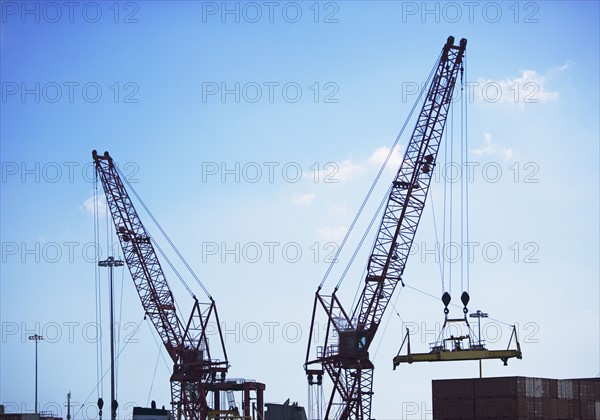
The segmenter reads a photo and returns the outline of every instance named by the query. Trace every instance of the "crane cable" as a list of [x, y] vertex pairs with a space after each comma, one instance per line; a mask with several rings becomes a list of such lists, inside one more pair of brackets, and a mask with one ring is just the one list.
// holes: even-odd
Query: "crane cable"
[[[122, 179], [124, 179], [128, 187], [151, 218], [156, 226], [157, 226], [163, 235], [171, 245], [171, 246], [185, 263], [192, 274], [195, 277], [202, 288], [212, 301], [212, 298], [199, 280], [195, 275], [183, 257], [179, 252], [162, 227], [130, 183], [127, 180], [118, 167], [116, 167], [118, 172]], [[152, 241], [153, 246], [158, 250], [160, 254], [166, 262], [191, 296], [196, 299], [194, 292], [181, 275], [171, 260], [156, 241]], [[179, 313], [183, 313], [176, 300], [173, 296], [173, 301]]]
[[163, 350], [164, 348], [162, 342], [156, 338], [155, 333], [156, 335], [156, 330], [151, 326], [150, 321], [147, 320], [147, 323], [150, 333], [158, 349], [158, 353], [151, 384], [148, 396], [147, 407], [150, 403], [150, 400], [153, 387], [160, 358], [162, 359], [167, 369], [167, 372], [169, 372], [171, 368], [169, 364], [165, 358]]
[[[439, 297], [436, 296], [430, 293], [410, 285], [406, 284], [406, 287], [433, 299], [437, 301], [439, 301]], [[487, 318], [507, 326], [513, 327], [516, 325], [501, 320], [490, 317]], [[454, 303], [450, 303], [449, 306], [453, 306], [457, 308], [461, 308], [461, 305]], [[395, 306], [394, 305], [394, 310], [396, 310]]]
[[464, 284], [464, 275], [465, 277], [464, 269], [466, 264], [468, 264], [468, 259], [466, 263], [463, 255], [464, 245], [464, 233], [465, 229], [464, 225], [465, 221], [464, 211], [465, 171], [464, 140], [463, 107], [463, 78], [464, 68], [462, 62], [461, 64], [460, 72], [461, 78], [460, 105], [460, 176], [461, 174], [460, 183], [460, 223], [461, 261], [460, 269], [461, 287], [461, 292], [465, 291]]
[[[169, 237], [152, 213], [127, 179], [122, 174], [119, 168], [117, 170], [127, 185], [127, 186], [133, 193], [139, 202], [153, 221], [169, 244], [201, 288], [210, 300], [214, 300], [205, 286], [194, 272], [191, 267]], [[195, 296], [191, 289], [170, 262], [157, 244], [155, 244], [161, 253], [167, 260], [169, 264], [191, 295], [195, 298]]]
[[[119, 327], [116, 332], [116, 348], [118, 354], [120, 352], [121, 340], [121, 332], [123, 309], [123, 295], [125, 274], [125, 270], [121, 270], [121, 288], [120, 293], [119, 314], [119, 318], [118, 325]], [[120, 359], [116, 359], [115, 374], [116, 378], [115, 385], [115, 396], [118, 396], [118, 386], [119, 382], [118, 379], [119, 375]]]
[[[191, 296], [195, 297], [194, 293], [174, 266], [170, 260], [162, 250], [158, 244], [154, 242], [154, 244], [168, 264], [173, 270]], [[108, 245], [107, 249], [112, 248], [112, 240], [109, 240], [109, 234], [112, 239], [113, 232], [111, 228], [111, 218], [110, 211], [106, 210], [106, 233]], [[122, 270], [121, 283], [119, 318], [118, 325], [121, 326], [122, 317], [123, 297], [125, 270]], [[125, 179], [128, 186], [144, 207], [153, 219], [157, 223], [155, 219], [133, 188], [116, 165], [115, 166], [122, 180]], [[95, 198], [94, 203], [95, 219], [98, 219], [98, 210], [99, 198], [97, 193], [98, 173], [96, 170], [94, 179], [95, 185]], [[117, 399], [118, 393], [118, 377], [119, 373], [120, 359], [116, 357], [115, 364], [115, 373], [116, 377], [115, 386], [115, 399]], [[117, 354], [120, 354], [123, 349], [120, 344], [120, 328], [117, 332]], [[102, 371], [102, 344], [99, 340], [100, 350], [100, 369], [98, 377]], [[176, 300], [173, 297], [173, 301], [179, 313], [183, 313], [180, 308]], [[98, 270], [97, 251], [96, 254], [96, 274], [99, 275]], [[97, 245], [97, 238], [100, 235], [95, 232], [94, 240]], [[97, 319], [97, 326], [101, 325], [101, 308], [99, 322]], [[100, 388], [103, 394], [103, 383]], [[96, 229], [98, 229], [98, 223], [96, 223]], [[101, 307], [101, 300], [98, 305]], [[146, 314], [143, 318], [146, 319]], [[100, 338], [101, 341], [101, 334], [99, 334]]]
[[[102, 315], [101, 288], [97, 249], [94, 249], [94, 269], [95, 291], [95, 311], [96, 331], [99, 332], [99, 327], [102, 323]], [[99, 231], [99, 214], [98, 179], [98, 175], [96, 171], [93, 186], [93, 207], [94, 219], [93, 223], [94, 237], [94, 244], [98, 245]], [[103, 384], [101, 380], [101, 373], [103, 369], [102, 340], [102, 335], [99, 333], [96, 342], [96, 367], [97, 383], [101, 385], [97, 387], [98, 394], [97, 396], [99, 400], [103, 395]]]
[[[434, 65], [413, 106], [401, 129], [387, 155], [373, 182], [370, 187], [366, 196], [362, 202], [360, 207], [334, 256], [325, 273], [319, 285], [318, 290], [322, 288], [333, 268], [334, 264], [337, 260], [356, 224], [384, 170], [413, 114], [423, 95], [430, 81], [438, 66], [441, 54], [437, 58]], [[339, 287], [344, 277], [342, 277], [336, 286], [336, 291]], [[347, 267], [344, 273], [348, 271]]]
[[[435, 241], [436, 244], [440, 244], [436, 218], [433, 190], [430, 198], [432, 213], [434, 229]], [[440, 247], [437, 247], [438, 254], [437, 252], [440, 274], [442, 289], [442, 296], [445, 291], [444, 275], [443, 266], [443, 256], [440, 251]]]
[[461, 292], [465, 291], [469, 292], [470, 287], [469, 272], [470, 259], [469, 250], [469, 246], [466, 247], [468, 255], [464, 255], [465, 243], [469, 244], [468, 231], [469, 222], [468, 213], [468, 203], [469, 173], [465, 169], [465, 164], [468, 160], [468, 147], [467, 124], [467, 100], [465, 100], [464, 89], [466, 77], [466, 55], [464, 61], [461, 65], [460, 72], [460, 81], [461, 85], [460, 98], [460, 176], [461, 183], [460, 186], [460, 218], [461, 264], [460, 268], [461, 288]]
[[[375, 349], [373, 359], [375, 359], [377, 355], [378, 351], [383, 340], [383, 337], [385, 337], [389, 324], [392, 318], [392, 313], [390, 313], [384, 326], [383, 332], [379, 336], [379, 340], [377, 345]], [[392, 303], [392, 307], [397, 316], [399, 317], [402, 323], [403, 324], [405, 323], [404, 322], [397, 309], [396, 308], [396, 304], [404, 288], [400, 288], [395, 300]]]
[[[460, 258], [460, 273], [461, 291], [469, 291], [470, 286], [469, 271], [470, 254], [468, 245], [466, 259], [464, 253], [464, 244], [469, 243], [468, 226], [468, 170], [465, 177], [465, 164], [468, 152], [467, 121], [466, 115], [467, 105], [465, 98], [464, 91], [466, 76], [466, 55], [465, 62], [461, 64], [460, 81], [460, 168], [457, 175], [460, 180], [460, 246], [458, 251], [459, 255], [455, 257], [452, 254], [453, 243], [454, 197], [453, 185], [455, 181], [453, 174], [447, 175], [455, 163], [454, 158], [454, 106], [451, 102], [450, 113], [450, 129], [445, 132], [446, 140], [444, 146], [444, 157], [445, 161], [444, 172], [440, 177], [444, 183], [443, 204], [442, 244], [438, 248], [442, 294], [447, 291], [452, 294], [452, 284], [453, 264], [456, 258]], [[435, 212], [432, 199], [432, 207], [436, 244], [439, 244]], [[448, 235], [448, 242], [449, 248], [447, 248], [446, 235]], [[448, 289], [445, 283], [446, 278], [448, 282]]]
[[[371, 231], [374, 224], [382, 210], [391, 192], [391, 185], [385, 194], [383, 195], [378, 207], [371, 220], [352, 256], [345, 269], [336, 287], [336, 290], [341, 285], [355, 258], [362, 247], [363, 244], [368, 235]], [[352, 310], [351, 319], [352, 319], [356, 316], [356, 312], [359, 310], [360, 306], [358, 303], [359, 296], [361, 291], [364, 287], [364, 284], [359, 282], [356, 289], [355, 294], [351, 308], [355, 308]], [[368, 265], [365, 265], [362, 274], [362, 278], [365, 278], [368, 270]], [[371, 249], [374, 249], [377, 238], [375, 236]]]
[[[382, 199], [375, 213], [371, 219], [369, 223], [367, 228], [363, 234], [360, 240], [358, 245], [354, 251], [339, 280], [336, 285], [336, 289], [339, 289], [349, 270], [351, 266], [362, 246], [373, 226], [373, 225], [377, 219], [377, 215], [380, 213], [384, 206], [391, 191], [391, 185]], [[359, 282], [358, 289], [359, 291], [362, 285]], [[365, 270], [366, 272], [366, 265]]]
[[[99, 390], [100, 387], [102, 387], [102, 381], [106, 375], [108, 375], [110, 371], [110, 367], [102, 373], [100, 378], [94, 387], [90, 392], [76, 412], [74, 413], [72, 418], [76, 418], [80, 411], [85, 408], [90, 398], [95, 391]], [[116, 355], [116, 359], [118, 359], [125, 348], [130, 341], [127, 341]], [[138, 331], [141, 324], [144, 320], [144, 318], [136, 325], [136, 331]]]
[[[94, 263], [95, 267], [96, 293], [96, 327], [99, 332], [102, 322], [101, 277], [99, 271], [99, 262], [98, 260], [102, 253], [102, 249], [95, 248]], [[94, 180], [93, 184], [94, 198], [94, 244], [98, 248], [100, 235], [99, 231], [100, 207], [100, 197], [98, 193], [98, 172], [94, 170]], [[106, 243], [107, 257], [119, 251], [119, 248], [115, 249], [113, 231], [111, 228], [111, 217], [108, 211], [105, 211], [106, 237]], [[100, 383], [98, 399], [103, 393], [103, 383], [101, 383], [100, 375], [103, 370], [103, 357], [102, 350], [103, 346], [102, 339], [102, 334], [98, 332], [97, 349], [97, 379]], [[119, 320], [117, 325], [121, 326], [123, 298], [124, 270], [121, 270], [121, 292], [120, 297]], [[119, 365], [118, 358], [115, 362], [115, 400], [118, 400], [118, 377]], [[117, 353], [120, 353], [120, 327], [116, 332], [116, 339]], [[115, 257], [117, 260], [121, 257]]]
[[[447, 229], [446, 225], [447, 221], [447, 201], [448, 187], [447, 182], [445, 178], [445, 174], [442, 174], [441, 179], [443, 183], [443, 199], [442, 240], [440, 248], [441, 260], [440, 258], [441, 268], [441, 280], [444, 293], [446, 290], [444, 284], [446, 270], [445, 257], [443, 247], [446, 242], [446, 237]], [[444, 169], [447, 168], [448, 143], [447, 138], [448, 134], [446, 130], [445, 135], [446, 141], [444, 141]]]
[[[464, 111], [464, 121], [463, 125], [464, 133], [464, 154], [466, 162], [468, 162], [468, 99], [464, 100], [462, 89], [461, 90], [461, 102], [463, 103]], [[468, 172], [465, 178], [465, 222], [464, 226], [466, 239], [466, 243], [469, 244], [469, 187]], [[470, 255], [469, 247], [467, 247], [466, 273], [467, 291], [470, 291]], [[464, 80], [468, 82], [467, 68], [468, 70], [467, 61], [467, 56], [466, 53], [463, 60], [464, 76]]]

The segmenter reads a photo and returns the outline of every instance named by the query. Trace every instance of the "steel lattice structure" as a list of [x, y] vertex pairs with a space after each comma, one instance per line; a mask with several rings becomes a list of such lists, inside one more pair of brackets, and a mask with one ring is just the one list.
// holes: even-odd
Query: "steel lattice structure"
[[[311, 334], [314, 329], [317, 308], [322, 307], [328, 319], [324, 345], [318, 348], [316, 358], [310, 359], [310, 349], [312, 334], [309, 338], [305, 368], [310, 385], [321, 385], [324, 371], [334, 382], [324, 419], [350, 420], [370, 420], [373, 390], [373, 364], [369, 357], [368, 351], [377, 331], [384, 313], [398, 283], [402, 281], [402, 277], [410, 250], [425, 203], [458, 74], [461, 68], [467, 41], [463, 39], [455, 46], [453, 37], [449, 37], [444, 46], [415, 127], [405, 152], [403, 160], [392, 185], [373, 249], [368, 262], [364, 287], [357, 303], [350, 313], [346, 312], [336, 296], [337, 289], [330, 295], [323, 295], [317, 289], [312, 316]], [[335, 345], [329, 342], [329, 334], [335, 331], [340, 339]]]
[[[106, 152], [100, 156], [94, 150], [92, 154], [97, 172], [103, 187], [108, 205], [125, 260], [146, 314], [150, 318], [174, 364], [171, 384], [173, 411], [178, 419], [182, 417], [192, 420], [206, 420], [208, 411], [207, 396], [210, 385], [217, 381], [223, 381], [229, 365], [215, 303], [211, 297], [209, 303], [200, 303], [195, 296], [192, 310], [186, 324], [182, 323], [176, 311], [174, 298], [166, 279], [151, 239], [131, 201], [111, 156]], [[212, 359], [206, 329], [208, 322], [212, 319], [217, 327], [223, 360]]]

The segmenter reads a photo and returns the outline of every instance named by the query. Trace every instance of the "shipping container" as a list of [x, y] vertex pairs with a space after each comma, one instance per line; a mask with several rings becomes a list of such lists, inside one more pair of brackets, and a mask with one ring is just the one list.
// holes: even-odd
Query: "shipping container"
[[433, 398], [446, 399], [474, 399], [474, 379], [455, 379], [453, 380], [432, 380], [432, 392]]
[[559, 399], [558, 402], [558, 416], [559, 420], [565, 420], [568, 418], [567, 415], [567, 411], [566, 406], [567, 400], [563, 399]]
[[569, 380], [561, 380], [559, 381], [558, 382], [558, 398], [561, 399], [568, 400], [572, 400], [573, 398], [573, 381]]
[[581, 410], [579, 400], [575, 399], [571, 401], [571, 403], [573, 416], [571, 417], [575, 420], [580, 420], [581, 418]]
[[543, 419], [543, 406], [541, 398], [526, 398], [526, 414], [527, 418], [534, 419]]
[[581, 420], [596, 420], [595, 402], [594, 401], [586, 400], [581, 400], [579, 401], [580, 409], [580, 416]]
[[494, 419], [592, 420], [600, 420], [600, 378], [555, 380], [557, 379], [514, 377], [498, 377], [494, 378], [486, 378], [433, 381], [434, 419], [468, 419], [473, 418], [489, 420]]
[[500, 418], [514, 418], [525, 417], [527, 413], [526, 406], [526, 401], [524, 397], [510, 397], [506, 398], [495, 398], [475, 399], [475, 411], [477, 419]]
[[575, 380], [572, 380], [573, 392], [573, 400], [578, 400], [580, 395], [580, 385], [579, 381]]
[[458, 419], [470, 420], [475, 419], [475, 408], [473, 399], [467, 399], [462, 398], [458, 399], [434, 399], [433, 404], [433, 416], [434, 420], [460, 420]]
[[525, 396], [528, 398], [541, 398], [546, 395], [549, 396], [550, 394], [549, 383], [547, 379], [537, 378], [525, 378]]
[[525, 396], [525, 377], [494, 377], [492, 378], [486, 378], [474, 379], [474, 392], [475, 398], [495, 398]]
[[551, 398], [551, 379], [542, 378], [541, 381], [541, 393], [540, 397], [543, 398]]
[[542, 400], [542, 411], [544, 419], [557, 420], [558, 418], [558, 399], [544, 398]]
[[558, 385], [560, 381], [555, 379], [551, 379], [548, 381], [550, 381], [549, 385], [550, 391], [549, 398], [556, 399], [558, 398]]

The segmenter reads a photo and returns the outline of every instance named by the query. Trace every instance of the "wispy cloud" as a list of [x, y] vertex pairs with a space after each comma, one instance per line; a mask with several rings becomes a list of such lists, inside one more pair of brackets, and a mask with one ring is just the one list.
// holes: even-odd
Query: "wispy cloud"
[[[81, 207], [89, 214], [94, 215], [94, 207], [95, 197], [93, 196], [88, 198], [83, 202]], [[107, 211], [106, 207], [106, 203], [104, 195], [98, 197], [98, 204], [97, 202], [98, 207], [97, 212], [98, 210], [98, 216], [105, 216]]]
[[515, 77], [498, 80], [479, 78], [475, 87], [475, 93], [478, 100], [488, 103], [509, 103], [518, 104], [522, 109], [525, 104], [543, 103], [547, 103], [559, 100], [560, 96], [559, 91], [550, 89], [549, 85], [564, 72], [568, 70], [572, 64], [569, 60], [561, 66], [551, 68], [541, 74], [535, 70], [529, 69], [521, 70], [519, 75]]
[[[349, 181], [360, 178], [373, 169], [379, 169], [390, 152], [390, 148], [383, 146], [374, 150], [369, 157], [356, 161], [348, 159], [338, 162], [332, 162], [328, 164], [319, 172], [318, 177], [326, 183], [339, 183]], [[402, 161], [402, 156], [398, 146], [392, 153], [387, 164], [387, 169], [396, 171]], [[311, 178], [315, 176], [314, 172], [305, 175]]]
[[469, 152], [476, 156], [483, 157], [496, 157], [501, 158], [507, 160], [514, 160], [516, 153], [513, 149], [503, 146], [500, 144], [493, 141], [491, 133], [485, 132], [484, 135], [483, 143], [480, 147], [473, 149], [469, 149]]
[[307, 193], [305, 194], [295, 194], [290, 200], [292, 204], [299, 206], [301, 205], [305, 205], [310, 203], [315, 199], [316, 195], [315, 193]]
[[[388, 147], [383, 146], [376, 149], [367, 160], [368, 164], [376, 167], [380, 167], [384, 162], [388, 155], [390, 151]], [[400, 165], [402, 161], [403, 157], [400, 153], [399, 149], [397, 146], [391, 155], [387, 165], [396, 171]]]

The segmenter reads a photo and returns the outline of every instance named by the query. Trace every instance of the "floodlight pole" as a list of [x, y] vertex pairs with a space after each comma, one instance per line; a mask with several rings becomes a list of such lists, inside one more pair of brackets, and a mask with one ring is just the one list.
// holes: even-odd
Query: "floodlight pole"
[[36, 334], [29, 336], [28, 339], [31, 340], [35, 341], [35, 406], [34, 411], [36, 415], [38, 412], [38, 341], [43, 340], [43, 336]]
[[110, 295], [110, 342], [111, 364], [111, 420], [116, 420], [116, 416], [118, 404], [116, 400], [115, 391], [115, 374], [114, 369], [115, 365], [114, 348], [114, 293], [113, 270], [114, 267], [119, 267], [123, 266], [123, 260], [116, 260], [111, 255], [105, 260], [97, 262], [100, 267], [109, 267]]
[[71, 408], [71, 391], [69, 391], [67, 395], [67, 405], [66, 403], [67, 409], [67, 420], [71, 420], [71, 416], [70, 412]]
[[[487, 313], [485, 313], [480, 310], [477, 310], [476, 312], [469, 315], [469, 317], [474, 318], [478, 318], [478, 343], [481, 348], [481, 318], [486, 318], [490, 315]], [[479, 359], [479, 377], [482, 378], [482, 361], [483, 360]]]

